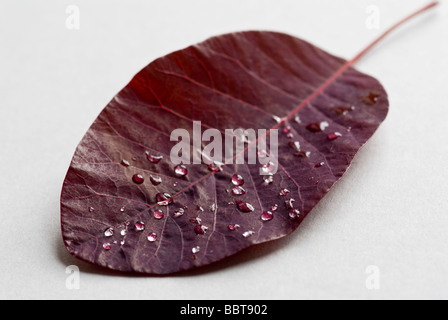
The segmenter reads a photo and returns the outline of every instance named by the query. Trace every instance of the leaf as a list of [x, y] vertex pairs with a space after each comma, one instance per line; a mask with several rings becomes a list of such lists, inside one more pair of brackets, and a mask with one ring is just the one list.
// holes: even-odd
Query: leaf
[[[105, 108], [78, 146], [64, 184], [61, 200], [61, 214], [64, 243], [71, 254], [78, 258], [113, 270], [151, 274], [168, 274], [210, 264], [223, 259], [253, 245], [281, 238], [296, 230], [306, 216], [345, 173], [358, 151], [376, 131], [388, 113], [388, 96], [378, 80], [351, 68], [362, 55], [349, 62], [335, 57], [304, 41], [284, 34], [269, 32], [242, 32], [213, 38], [205, 42], [171, 54], [155, 61], [141, 71]], [[193, 121], [201, 121], [203, 128], [230, 129], [244, 128], [263, 129], [279, 129], [279, 169], [272, 179], [259, 175], [260, 165], [225, 165], [219, 171], [204, 164], [177, 167], [170, 162], [169, 154], [174, 143], [170, 141], [170, 133], [179, 127], [192, 132]]]

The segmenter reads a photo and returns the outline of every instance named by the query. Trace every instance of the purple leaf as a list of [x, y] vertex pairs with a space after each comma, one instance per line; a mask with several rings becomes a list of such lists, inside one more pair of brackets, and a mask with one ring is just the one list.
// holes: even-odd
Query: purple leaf
[[[269, 32], [245, 32], [220, 36], [156, 60], [140, 72], [105, 108], [78, 146], [64, 184], [61, 201], [63, 238], [69, 253], [81, 259], [113, 270], [151, 274], [168, 274], [203, 266], [223, 259], [253, 245], [281, 238], [296, 230], [306, 216], [345, 173], [358, 151], [376, 131], [388, 113], [388, 96], [378, 80], [355, 70], [352, 66], [365, 52], [349, 62], [335, 57], [304, 41], [284, 34]], [[214, 166], [210, 164], [177, 166], [170, 162], [170, 152], [174, 144], [170, 139], [171, 131], [180, 128], [192, 132], [193, 121], [201, 121], [203, 129], [214, 128], [221, 130], [243, 128], [280, 130], [279, 141], [278, 172], [272, 176], [260, 176], [260, 165], [234, 165]]]

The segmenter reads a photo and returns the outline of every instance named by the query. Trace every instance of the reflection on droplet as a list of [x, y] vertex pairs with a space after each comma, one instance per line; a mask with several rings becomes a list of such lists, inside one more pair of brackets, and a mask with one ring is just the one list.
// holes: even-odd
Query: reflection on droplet
[[294, 207], [295, 199], [289, 199], [285, 201], [286, 208], [289, 209], [293, 209]]
[[287, 134], [291, 132], [292, 128], [289, 126], [285, 126], [283, 130], [284, 133]]
[[198, 235], [204, 235], [208, 229], [209, 228], [203, 225], [197, 225], [194, 229], [195, 233]]
[[163, 182], [161, 177], [159, 177], [151, 175], [150, 178], [151, 183], [155, 186], [159, 185]]
[[95, 212], [95, 208], [94, 207], [90, 207], [89, 210], [90, 214], [91, 213]]
[[310, 131], [316, 133], [325, 131], [325, 129], [329, 127], [329, 123], [327, 121], [323, 121], [318, 123], [313, 123], [309, 124], [306, 128]]
[[271, 221], [274, 217], [273, 213], [269, 211], [267, 211], [262, 214], [261, 219], [266, 222], [269, 221]]
[[182, 208], [175, 210], [174, 214], [175, 215], [173, 216], [177, 218], [183, 216], [185, 214], [185, 210]]
[[211, 212], [216, 212], [217, 208], [217, 206], [215, 203], [211, 205], [209, 209]]
[[173, 203], [173, 200], [170, 194], [166, 193], [158, 193], [156, 196], [156, 200], [158, 204], [158, 205], [163, 206], [167, 206]]
[[174, 182], [173, 185], [175, 187], [176, 187], [180, 184], [178, 182]]
[[289, 213], [289, 217], [292, 219], [296, 219], [300, 217], [300, 211], [296, 209], [294, 210], [293, 210]]
[[238, 224], [232, 224], [228, 226], [228, 229], [231, 231], [235, 231], [239, 229], [240, 227], [240, 225]]
[[273, 116], [274, 121], [278, 122], [276, 123], [281, 123], [282, 122], [282, 118], [278, 116]]
[[219, 172], [223, 170], [223, 164], [219, 164], [214, 162], [214, 163], [209, 164], [208, 169], [210, 170], [208, 171], [215, 172]]
[[121, 165], [125, 167], [129, 167], [130, 165], [130, 163], [126, 160], [122, 160], [121, 163]]
[[279, 207], [279, 205], [278, 204], [274, 204], [276, 205], [272, 206], [271, 210], [273, 211], [277, 211]]
[[342, 135], [342, 134], [338, 132], [334, 132], [329, 134], [328, 135], [328, 139], [331, 140], [335, 140], [343, 136]]
[[144, 178], [143, 176], [139, 174], [135, 174], [132, 179], [134, 183], [139, 184], [143, 184], [144, 182]]
[[152, 155], [148, 152], [147, 151], [146, 156], [148, 160], [149, 161], [154, 164], [158, 164], [163, 158], [163, 156]]
[[248, 231], [243, 233], [243, 237], [248, 238], [256, 234], [255, 233], [254, 231]]
[[249, 203], [241, 201], [237, 201], [236, 204], [239, 210], [245, 213], [253, 212], [256, 209]]
[[204, 212], [204, 208], [198, 205], [196, 208], [197, 212], [198, 211]]
[[155, 210], [153, 214], [154, 218], [158, 220], [160, 220], [164, 218], [164, 212], [163, 214], [162, 210]]
[[121, 246], [124, 246], [125, 244], [125, 240], [122, 240], [120, 243]]
[[192, 253], [195, 254], [199, 253], [201, 249], [198, 245], [196, 248], [195, 246], [192, 250]]
[[191, 223], [196, 224], [201, 224], [202, 220], [198, 217], [194, 218], [191, 218], [190, 221]]
[[274, 176], [272, 175], [268, 176], [265, 176], [263, 177], [264, 185], [267, 185], [265, 186], [272, 184], [274, 181]]
[[268, 175], [272, 175], [275, 170], [276, 170], [276, 166], [275, 163], [271, 162], [267, 163], [262, 166], [262, 170], [263, 174]]
[[150, 233], [147, 238], [149, 242], [154, 242], [156, 241], [158, 237], [156, 233]]
[[145, 223], [143, 222], [139, 222], [135, 223], [136, 232], [137, 231], [144, 231], [145, 229]]
[[105, 243], [103, 244], [103, 248], [106, 252], [107, 251], [111, 250], [112, 247], [110, 243]]
[[120, 232], [121, 236], [126, 236], [128, 233], [126, 229], [124, 229]]
[[299, 115], [296, 115], [294, 119], [294, 120], [297, 124], [301, 124], [302, 122]]
[[236, 174], [232, 176], [232, 183], [236, 186], [240, 186], [244, 185], [245, 181], [243, 177], [240, 175]]
[[289, 142], [289, 146], [293, 149], [295, 153], [293, 154], [296, 156], [304, 158], [310, 157], [311, 153], [312, 152], [306, 152], [301, 150], [301, 145], [299, 141], [291, 142], [293, 141]]
[[324, 166], [325, 164], [325, 162], [319, 162], [321, 163], [317, 163], [315, 166], [315, 168], [320, 168]]
[[114, 228], [108, 228], [104, 233], [105, 237], [112, 237], [114, 234]]
[[183, 177], [181, 176], [185, 176], [189, 173], [188, 172], [187, 168], [183, 165], [179, 165], [177, 166], [176, 166], [174, 170], [175, 170], [176, 175], [180, 176]]
[[242, 195], [246, 194], [246, 190], [242, 187], [241, 186], [238, 186], [234, 187], [232, 192], [233, 192], [234, 195]]
[[281, 190], [279, 194], [282, 198], [283, 197], [289, 194], [291, 192], [287, 189], [285, 188]]

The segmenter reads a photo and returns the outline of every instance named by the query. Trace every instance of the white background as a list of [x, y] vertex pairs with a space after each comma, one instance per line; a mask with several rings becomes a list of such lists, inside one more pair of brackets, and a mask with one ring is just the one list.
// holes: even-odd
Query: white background
[[[59, 197], [64, 177], [77, 144], [96, 117], [113, 96], [142, 68], [156, 58], [219, 34], [235, 31], [257, 29], [281, 31], [300, 37], [344, 58], [351, 58], [381, 31], [366, 29], [366, 8], [372, 4], [380, 7], [382, 29], [424, 4], [427, 0], [175, 0], [162, 1], [148, 0], [0, 0], [0, 298], [116, 299], [121, 298], [172, 299], [304, 299], [343, 298], [362, 299], [399, 298], [448, 298], [448, 172], [446, 164], [448, 153], [447, 103], [448, 67], [448, 3], [417, 19], [395, 33], [357, 64], [358, 69], [379, 78], [390, 94], [391, 109], [389, 117], [374, 137], [360, 153], [346, 177], [315, 209], [296, 233], [283, 240], [255, 248], [217, 265], [195, 272], [169, 277], [135, 277], [113, 274], [80, 262], [68, 255], [60, 238]], [[81, 270], [81, 289], [72, 291], [67, 289], [65, 267], [76, 264]], [[376, 265], [381, 273], [381, 290], [368, 291], [366, 267]], [[72, 4], [80, 7], [80, 30], [68, 30], [66, 8]]]

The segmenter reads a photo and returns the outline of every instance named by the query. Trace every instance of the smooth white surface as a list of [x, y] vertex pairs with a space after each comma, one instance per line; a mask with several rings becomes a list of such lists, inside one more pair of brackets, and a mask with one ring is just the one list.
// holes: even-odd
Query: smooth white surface
[[[378, 5], [381, 11], [381, 25], [383, 29], [412, 11], [426, 4], [427, 0], [224, 0], [161, 1], [135, 0], [0, 0], [0, 201], [1, 205], [0, 298], [118, 299], [123, 298], [167, 299], [275, 299], [350, 298], [354, 299], [407, 298], [448, 298], [448, 172], [446, 164], [448, 153], [447, 107], [448, 63], [448, 3], [405, 26], [386, 40], [357, 65], [359, 69], [378, 78], [390, 93], [391, 111], [387, 120], [367, 146], [361, 152], [343, 181], [319, 204], [296, 233], [284, 240], [256, 248], [226, 262], [199, 272], [164, 278], [132, 277], [104, 273], [72, 258], [66, 253], [61, 240], [59, 222], [59, 197], [63, 180], [76, 146], [95, 118], [112, 97], [143, 67], [158, 57], [215, 35], [239, 30], [258, 29], [282, 31], [306, 39], [331, 52], [349, 59], [381, 32], [365, 28], [367, 5]], [[67, 289], [65, 267], [74, 264], [81, 268], [81, 289], [72, 291]], [[81, 30], [73, 31], [66, 29], [66, 7], [73, 4], [80, 7]], [[381, 290], [371, 291], [366, 288], [366, 267], [377, 265], [381, 272]]]

